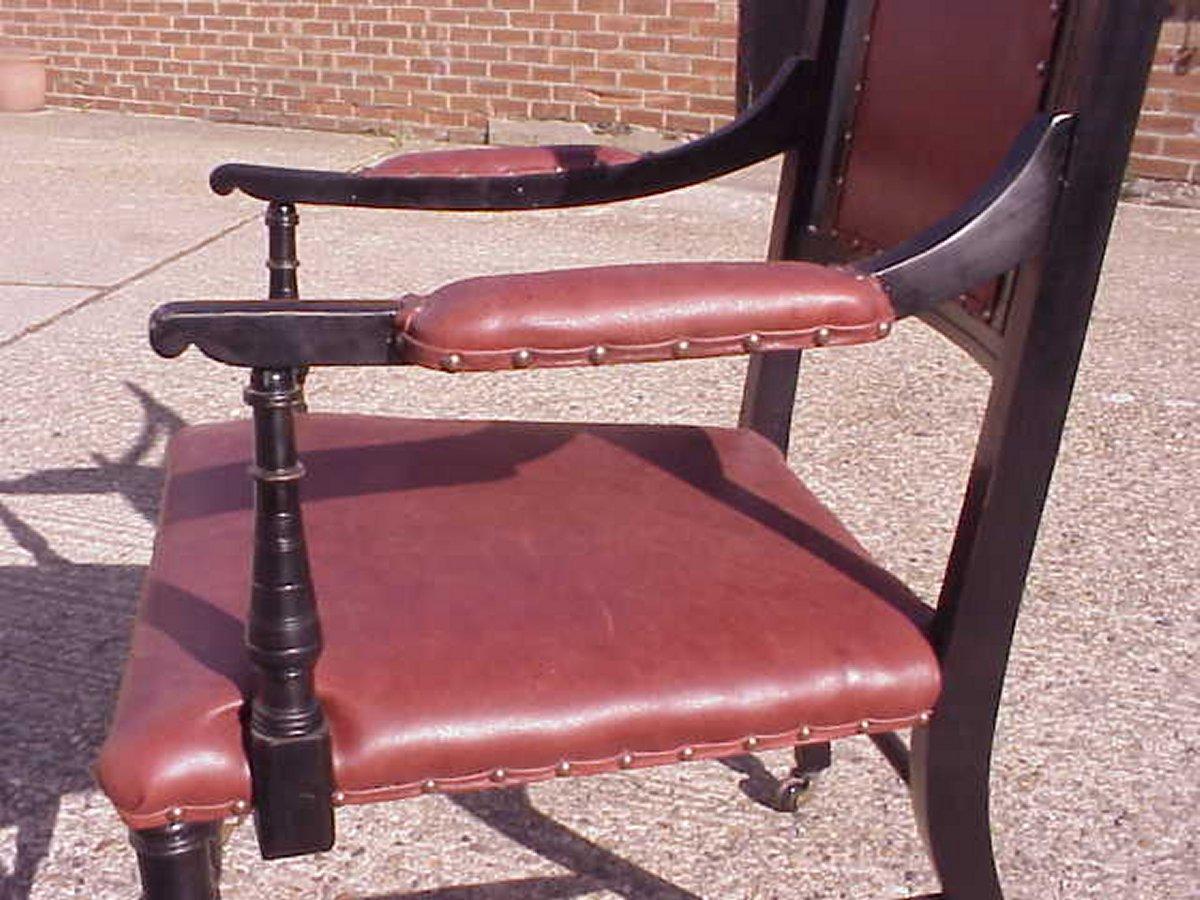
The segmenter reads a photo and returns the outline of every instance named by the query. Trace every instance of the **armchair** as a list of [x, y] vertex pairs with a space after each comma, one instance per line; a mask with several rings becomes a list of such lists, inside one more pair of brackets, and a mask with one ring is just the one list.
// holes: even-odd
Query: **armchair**
[[[455, 151], [396, 158], [353, 175], [227, 164], [211, 176], [217, 193], [239, 190], [268, 202], [269, 300], [166, 303], [151, 317], [151, 345], [166, 357], [193, 345], [217, 361], [247, 368], [253, 420], [184, 428], [171, 444], [159, 529], [117, 710], [96, 774], [131, 831], [149, 900], [216, 897], [219, 821], [252, 811], [265, 858], [315, 852], [333, 845], [335, 807], [794, 747], [798, 766], [776, 801], [788, 808], [839, 737], [869, 733], [906, 778], [945, 898], [1001, 898], [988, 821], [988, 760], [1008, 649], [1163, 3], [1153, 0], [928, 4], [889, 0], [827, 0], [798, 48], [745, 45], [748, 73], [778, 70], [773, 82], [731, 126], [679, 149], [634, 158], [598, 148]], [[972, 354], [994, 381], [941, 597], [932, 607], [880, 567], [788, 467], [785, 454], [801, 352], [883, 339], [904, 319], [924, 319]], [[300, 301], [296, 277], [297, 204], [496, 211], [617, 201], [696, 183], [780, 153], [785, 157], [769, 262], [615, 266], [468, 279], [396, 300]], [[417, 365], [450, 373], [648, 362], [745, 353], [751, 358], [738, 428], [427, 421], [301, 412], [303, 372], [328, 365]]]

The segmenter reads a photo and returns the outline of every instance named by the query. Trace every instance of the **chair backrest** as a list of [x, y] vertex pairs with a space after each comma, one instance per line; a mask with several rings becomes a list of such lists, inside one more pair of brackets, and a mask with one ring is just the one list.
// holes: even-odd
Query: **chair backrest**
[[[1039, 112], [1073, 111], [1080, 101], [1079, 86], [1085, 67], [1097, 61], [1089, 52], [1099, 38], [1097, 28], [1112, 4], [1100, 0], [759, 0], [751, 4], [741, 36], [739, 98], [759, 93], [773, 71], [788, 54], [822, 54], [830, 67], [827, 128], [820, 166], [798, 159], [796, 169], [817, 174], [784, 181], [780, 205], [802, 207], [778, 220], [772, 253], [779, 257], [843, 261], [899, 244], [960, 207], [993, 173], [1023, 127]], [[998, 358], [1016, 279], [1011, 277], [974, 289], [927, 319], [990, 368]], [[1161, 2], [1141, 3], [1141, 21], [1122, 27], [1128, 44], [1156, 27]], [[792, 28], [768, 28], [756, 22], [796, 22]], [[1136, 81], [1142, 76], [1133, 65], [1122, 70]]]
[[851, 122], [841, 141], [842, 177], [831, 186], [826, 223], [853, 252], [865, 245], [875, 250], [891, 246], [926, 228], [964, 204], [997, 167], [1018, 133], [1042, 107], [1061, 14], [1048, 0], [920, 0], [877, 0], [863, 32], [870, 40], [851, 34], [847, 51], [861, 70], [848, 103]]
[[[1011, 0], [1002, 4], [983, 0], [939, 0], [915, 3], [904, 0], [877, 0], [865, 32], [872, 37], [856, 55], [863, 60], [848, 111], [852, 122], [840, 138], [841, 176], [829, 186], [823, 228], [851, 254], [890, 247], [927, 228], [965, 203], [995, 170], [1021, 129], [1043, 108], [1062, 12], [1046, 0]], [[1000, 321], [1002, 285], [982, 285], [960, 300], [965, 309], [989, 321]]]
[[[809, 30], [791, 52], [817, 45], [826, 115], [818, 149], [799, 148], [785, 162], [771, 246], [772, 257], [846, 261], [907, 239], [959, 206], [983, 185], [1024, 125], [1041, 110], [1076, 114], [1071, 151], [1043, 251], [1018, 270], [920, 315], [978, 360], [992, 374], [992, 388], [933, 627], [946, 687], [933, 726], [914, 737], [913, 791], [927, 829], [944, 817], [962, 837], [958, 847], [935, 849], [945, 884], [962, 883], [956, 874], [982, 865], [977, 848], [991, 846], [983, 816], [976, 826], [964, 826], [960, 799], [942, 792], [926, 775], [934, 766], [976, 765], [987, 758], [1016, 615], [1059, 443], [1119, 189], [1166, 0], [758, 0], [776, 11], [802, 4]], [[741, 422], [786, 446], [800, 354], [765, 354], [751, 362]], [[784, 54], [777, 42], [748, 31], [741, 49], [757, 62], [742, 66], [747, 95], [754, 92], [753, 78]]]

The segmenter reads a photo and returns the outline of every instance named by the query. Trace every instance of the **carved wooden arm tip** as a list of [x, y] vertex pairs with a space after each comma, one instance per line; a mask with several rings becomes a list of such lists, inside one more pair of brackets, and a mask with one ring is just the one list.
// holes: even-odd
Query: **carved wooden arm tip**
[[154, 352], [165, 358], [173, 358], [179, 356], [192, 343], [180, 327], [174, 315], [176, 304], [166, 304], [153, 311], [149, 323], [149, 339]]
[[215, 193], [223, 196], [232, 193], [236, 188], [236, 171], [240, 165], [227, 163], [218, 166], [210, 173], [209, 180], [210, 189]]

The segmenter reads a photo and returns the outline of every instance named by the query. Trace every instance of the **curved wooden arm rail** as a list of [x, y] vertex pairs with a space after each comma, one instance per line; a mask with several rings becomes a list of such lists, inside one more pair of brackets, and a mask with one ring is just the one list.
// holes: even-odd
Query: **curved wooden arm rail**
[[[242, 164], [225, 164], [212, 171], [209, 185], [220, 195], [236, 190], [271, 202], [436, 210], [493, 211], [564, 207], [614, 202], [674, 190], [741, 169], [784, 151], [803, 141], [804, 109], [813, 105], [813, 62], [793, 57], [782, 67], [771, 88], [743, 115], [724, 128], [688, 144], [626, 162], [564, 169], [559, 171], [468, 177], [453, 174], [390, 176], [386, 170], [368, 174], [299, 170]], [[399, 169], [399, 160], [389, 162]]]
[[163, 305], [152, 317], [151, 342], [160, 355], [175, 356], [192, 342], [213, 359], [237, 365], [265, 367], [406, 363], [453, 371], [638, 362], [859, 343], [887, 336], [893, 320], [917, 313], [1024, 262], [1041, 245], [1057, 196], [1072, 132], [1072, 116], [1041, 116], [1027, 126], [992, 179], [963, 208], [907, 243], [842, 270], [798, 262], [754, 263], [690, 263], [608, 267], [476, 278], [450, 284], [430, 294], [396, 301], [183, 303]]

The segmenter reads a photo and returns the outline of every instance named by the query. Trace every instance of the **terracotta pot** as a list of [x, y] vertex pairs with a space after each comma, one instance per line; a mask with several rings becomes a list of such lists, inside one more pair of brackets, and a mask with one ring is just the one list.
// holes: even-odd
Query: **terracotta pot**
[[24, 112], [38, 110], [44, 107], [46, 90], [46, 58], [16, 53], [0, 53], [0, 112]]

